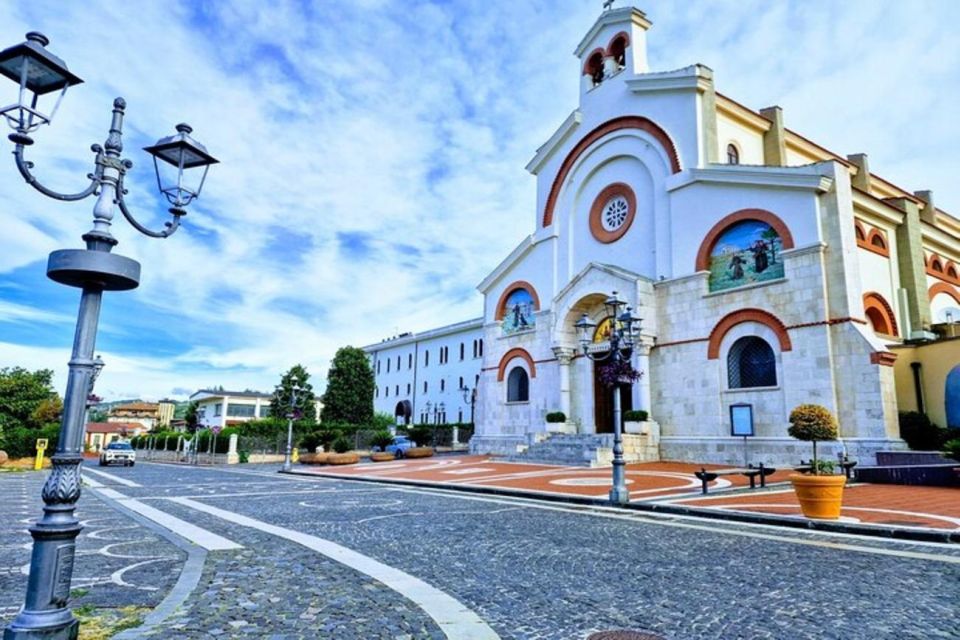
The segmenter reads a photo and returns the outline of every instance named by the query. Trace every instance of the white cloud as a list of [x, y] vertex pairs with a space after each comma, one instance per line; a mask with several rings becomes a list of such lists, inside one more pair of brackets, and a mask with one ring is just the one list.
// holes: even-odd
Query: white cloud
[[[136, 164], [128, 180], [130, 205], [154, 228], [164, 220], [147, 158], [138, 148], [172, 132], [174, 123], [186, 120], [221, 163], [212, 169], [203, 195], [184, 220], [185, 229], [166, 241], [147, 240], [116, 219], [117, 251], [143, 262], [142, 287], [134, 293], [107, 294], [100, 345], [109, 356], [100, 394], [162, 396], [174, 388], [210, 385], [269, 388], [293, 362], [304, 362], [319, 379], [338, 345], [372, 343], [395, 331], [427, 328], [481, 314], [481, 300], [469, 292], [535, 225], [535, 183], [522, 166], [577, 103], [578, 65], [570, 53], [600, 11], [600, 2], [338, 2], [204, 3], [167, 1], [66, 3], [49, 0], [18, 0], [0, 27], [0, 43], [18, 43], [26, 30], [39, 29], [52, 38], [50, 48], [87, 82], [69, 92], [54, 125], [39, 132], [30, 153], [42, 178], [62, 190], [79, 190], [90, 167], [89, 143], [103, 141], [114, 96], [127, 98], [126, 153]], [[659, 71], [701, 61], [715, 69], [720, 91], [753, 107], [781, 104], [788, 126], [842, 154], [867, 151], [874, 171], [910, 189], [934, 188], [940, 207], [960, 214], [960, 189], [949, 161], [960, 140], [950, 108], [960, 97], [953, 78], [960, 55], [951, 27], [960, 17], [955, 3], [831, 2], [674, 2], [647, 5], [654, 26], [649, 36], [651, 65]], [[0, 189], [0, 224], [18, 240], [0, 256], [0, 277], [22, 278], [26, 264], [41, 274], [47, 251], [76, 245], [89, 224], [91, 201], [70, 206], [33, 194], [8, 164]], [[68, 353], [60, 347], [32, 348], [7, 343], [0, 352], [0, 363], [53, 361], [60, 381]], [[369, 254], [344, 250], [342, 234], [366, 234]], [[24, 313], [41, 313], [19, 298], [4, 307]], [[56, 338], [69, 347], [70, 332], [64, 327]]]

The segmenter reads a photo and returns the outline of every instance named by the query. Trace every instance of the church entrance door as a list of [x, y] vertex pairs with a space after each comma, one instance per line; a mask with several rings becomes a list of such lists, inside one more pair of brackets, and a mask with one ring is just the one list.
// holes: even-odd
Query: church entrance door
[[[613, 433], [613, 399], [612, 390], [601, 382], [599, 375], [599, 370], [607, 361], [593, 363], [593, 378], [596, 433]], [[632, 410], [632, 395], [630, 387], [620, 387], [621, 412]], [[623, 421], [621, 413], [621, 427]]]

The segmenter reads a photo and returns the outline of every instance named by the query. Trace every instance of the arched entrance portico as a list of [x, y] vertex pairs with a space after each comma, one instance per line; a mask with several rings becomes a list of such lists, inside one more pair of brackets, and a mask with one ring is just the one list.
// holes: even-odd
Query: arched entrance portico
[[412, 413], [412, 407], [409, 400], [403, 400], [398, 402], [395, 408], [395, 418], [396, 424], [408, 425], [411, 423]]

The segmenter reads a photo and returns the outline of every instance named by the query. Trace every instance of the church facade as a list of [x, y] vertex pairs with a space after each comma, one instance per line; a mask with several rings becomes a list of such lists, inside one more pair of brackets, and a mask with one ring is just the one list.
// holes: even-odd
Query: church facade
[[786, 129], [780, 108], [752, 111], [716, 91], [712, 70], [701, 65], [656, 74], [647, 67], [646, 40], [651, 24], [643, 12], [629, 7], [605, 11], [577, 46], [581, 84], [580, 103], [528, 164], [538, 183], [535, 230], [483, 281], [485, 352], [473, 451], [510, 453], [548, 430], [543, 418], [549, 411], [562, 411], [569, 419], [564, 431], [590, 434], [612, 431], [609, 396], [597, 378], [598, 366], [580, 352], [574, 324], [585, 312], [598, 327], [597, 346], [603, 348], [604, 299], [616, 290], [644, 321], [633, 365], [644, 374], [624, 401], [629, 408], [646, 410], [659, 426], [661, 459], [742, 462], [742, 439], [731, 435], [731, 406], [749, 406], [755, 429], [749, 444], [754, 457], [773, 462], [796, 462], [810, 447], [787, 436], [788, 412], [799, 403], [820, 403], [838, 415], [842, 440], [836, 446], [869, 463], [877, 450], [900, 448], [894, 366], [904, 341], [931, 339], [930, 327], [960, 305], [956, 276], [960, 222], [935, 208], [929, 193], [909, 193], [870, 173], [866, 155], [841, 157]]
[[[841, 440], [825, 447], [829, 453], [846, 452], [869, 465], [876, 451], [904, 448], [898, 429], [898, 402], [916, 407], [928, 385], [943, 386], [943, 380], [921, 380], [914, 365], [920, 352], [936, 353], [936, 331], [960, 318], [960, 221], [935, 208], [931, 192], [907, 192], [870, 172], [866, 155], [840, 156], [786, 128], [779, 107], [754, 111], [717, 92], [712, 71], [700, 64], [672, 71], [650, 72], [645, 44], [651, 24], [644, 12], [628, 7], [604, 11], [576, 48], [580, 71], [580, 104], [538, 150], [526, 168], [538, 179], [533, 231], [479, 285], [484, 301], [475, 434], [470, 449], [478, 453], [514, 454], [554, 432], [600, 434], [612, 432], [612, 394], [599, 382], [599, 366], [583, 355], [574, 325], [584, 313], [598, 326], [590, 349], [603, 352], [610, 323], [602, 303], [615, 290], [642, 320], [640, 341], [631, 358], [643, 376], [622, 399], [625, 407], [648, 412], [660, 459], [743, 463], [743, 438], [733, 435], [731, 415], [746, 408], [753, 428], [749, 444], [752, 460], [781, 464], [809, 456], [809, 446], [787, 436], [789, 412], [803, 402], [824, 405], [838, 417]], [[563, 411], [567, 423], [547, 425], [545, 413]]]

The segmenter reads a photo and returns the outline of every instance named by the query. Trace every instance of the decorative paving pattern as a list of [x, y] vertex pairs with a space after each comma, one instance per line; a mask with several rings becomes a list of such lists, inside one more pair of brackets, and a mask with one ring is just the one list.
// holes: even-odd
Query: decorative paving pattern
[[[84, 491], [78, 505], [77, 514], [85, 528], [78, 538], [72, 586], [71, 606], [121, 607], [130, 605], [154, 607], [163, 599], [178, 577], [186, 554], [154, 532], [108, 507], [89, 491]], [[27, 528], [41, 513], [40, 491], [47, 474], [34, 472], [0, 474], [0, 562], [0, 630], [17, 614], [24, 599], [32, 542]]]

